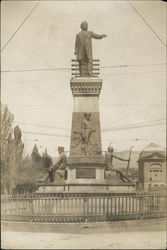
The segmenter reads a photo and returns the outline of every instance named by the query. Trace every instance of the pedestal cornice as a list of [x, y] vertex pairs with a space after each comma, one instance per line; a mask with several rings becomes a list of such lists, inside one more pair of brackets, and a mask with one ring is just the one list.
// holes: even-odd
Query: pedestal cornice
[[70, 83], [73, 96], [99, 96], [102, 86], [102, 79], [101, 79], [97, 77], [75, 77], [71, 79]]

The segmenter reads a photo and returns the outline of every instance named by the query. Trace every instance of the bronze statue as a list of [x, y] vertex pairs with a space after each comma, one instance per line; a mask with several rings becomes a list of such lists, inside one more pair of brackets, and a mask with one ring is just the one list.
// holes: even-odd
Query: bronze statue
[[84, 113], [84, 118], [82, 122], [82, 130], [81, 128], [82, 134], [82, 139], [84, 143], [85, 144], [87, 144], [88, 146], [89, 140], [92, 132], [91, 123], [90, 125], [90, 120], [91, 114], [89, 113]]
[[81, 27], [81, 31], [76, 35], [75, 50], [75, 52], [76, 58], [79, 63], [79, 68], [80, 76], [84, 76], [85, 75], [84, 68], [85, 64], [87, 66], [87, 70], [86, 74], [90, 76], [94, 75], [93, 74], [92, 69], [92, 38], [97, 39], [101, 39], [107, 36], [105, 34], [99, 35], [91, 31], [88, 31], [88, 23], [85, 21], [83, 21], [80, 26]]
[[81, 147], [84, 154], [85, 155], [87, 156], [88, 154], [89, 149], [89, 145], [91, 145], [91, 141], [90, 140], [92, 132], [95, 132], [94, 128], [93, 130], [90, 122], [91, 113], [84, 113], [84, 118], [81, 125], [81, 142], [82, 146]]
[[97, 143], [96, 142], [92, 143], [91, 141], [91, 137], [92, 133], [96, 132], [96, 130], [92, 128], [92, 125], [90, 121], [91, 113], [84, 113], [83, 118], [81, 123], [81, 127], [82, 128], [73, 130], [73, 133], [74, 135], [72, 139], [73, 144], [72, 147], [75, 147], [80, 146], [81, 150], [81, 154], [85, 156], [87, 156], [91, 154], [96, 154], [94, 155], [100, 154], [100, 149]]
[[55, 180], [55, 173], [57, 173], [60, 177], [65, 178], [65, 173], [67, 162], [67, 157], [65, 153], [64, 152], [64, 147], [59, 146], [58, 149], [59, 156], [57, 161], [55, 165], [50, 167], [48, 170], [48, 172], [44, 177], [44, 178], [37, 181], [41, 182], [45, 182], [48, 178], [49, 176], [50, 182], [54, 182]]
[[[105, 157], [105, 162], [106, 168], [105, 166], [105, 171], [114, 171], [119, 175], [120, 179], [124, 182], [129, 182], [127, 183], [132, 182], [127, 178], [128, 177], [124, 175], [121, 170], [119, 170], [113, 166], [113, 158], [118, 159], [118, 160], [128, 162], [127, 171], [128, 169], [130, 160], [130, 156], [129, 159], [124, 159], [115, 155], [114, 153], [114, 149], [111, 144], [110, 144], [108, 148], [108, 152], [106, 152]], [[131, 156], [131, 152], [130, 150], [130, 154]]]

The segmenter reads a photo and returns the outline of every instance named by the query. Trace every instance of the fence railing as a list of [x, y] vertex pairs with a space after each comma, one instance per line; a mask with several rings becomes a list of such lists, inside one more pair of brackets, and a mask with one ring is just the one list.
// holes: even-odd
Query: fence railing
[[[94, 59], [88, 63], [92, 66], [91, 67], [92, 75], [94, 76], [98, 76], [100, 73], [100, 60], [98, 59]], [[75, 59], [72, 59], [71, 62], [71, 72], [72, 76], [76, 77], [80, 76], [79, 66], [79, 62]], [[88, 65], [86, 64], [84, 65], [82, 65], [82, 69], [83, 75], [87, 75], [88, 71]]]
[[165, 217], [166, 215], [166, 197], [164, 193], [148, 193], [150, 194], [124, 193], [120, 194], [116, 193], [100, 193], [95, 194], [81, 193], [63, 193], [43, 194], [39, 193], [27, 194], [25, 194], [2, 196], [1, 205], [2, 220], [7, 221], [43, 222], [69, 222], [102, 221], [124, 220], [145, 219]]

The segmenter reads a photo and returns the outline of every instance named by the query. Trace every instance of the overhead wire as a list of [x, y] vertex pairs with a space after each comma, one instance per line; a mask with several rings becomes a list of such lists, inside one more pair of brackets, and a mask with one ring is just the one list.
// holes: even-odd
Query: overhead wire
[[[124, 120], [128, 118], [129, 119], [131, 117], [138, 115], [138, 114], [146, 112], [148, 110], [153, 109], [151, 108], [156, 108], [157, 107], [163, 103], [167, 102], [165, 100], [158, 103], [154, 104], [150, 107], [144, 109], [138, 110], [140, 111], [133, 113], [135, 114], [130, 115], [129, 114], [127, 118], [127, 115], [123, 117], [120, 119], [113, 121], [111, 122], [113, 123], [118, 122]], [[108, 124], [107, 124], [103, 126], [108, 126]]]
[[1, 52], [5, 49], [10, 42], [16, 34], [25, 23], [34, 11], [37, 7], [39, 5], [40, 1], [37, 2], [37, 3], [26, 17], [24, 20], [19, 26], [16, 30], [12, 35], [1, 49]]
[[110, 73], [104, 74], [106, 73], [102, 74], [105, 76], [116, 75], [125, 75], [138, 74], [142, 74], [153, 73], [157, 73], [164, 72], [165, 74], [166, 70], [157, 71], [153, 70], [155, 71], [143, 71], [135, 72], [121, 73], [120, 72], [116, 73]]
[[[161, 125], [165, 124], [164, 120], [166, 119], [157, 119], [157, 120], [144, 122], [138, 123], [134, 123], [129, 125], [129, 124], [124, 125], [121, 127], [114, 127], [108, 128], [104, 130], [105, 129], [101, 129], [102, 133], [107, 132], [115, 130], [116, 131], [120, 130], [131, 129], [145, 127], [149, 127], [154, 126]], [[25, 134], [30, 134], [43, 135], [48, 136], [65, 137], [70, 138], [70, 136], [69, 135], [59, 134], [46, 133], [42, 132], [26, 131], [23, 130], [22, 133]], [[154, 122], [156, 121], [156, 123]]]
[[140, 137], [142, 138], [138, 140], [140, 140], [145, 138], [146, 137], [146, 138], [150, 136], [158, 134], [164, 132], [166, 132], [166, 128], [165, 128], [161, 130], [150, 134], [145, 135], [147, 136], [142, 137]]
[[69, 128], [65, 128], [56, 126], [43, 125], [34, 123], [18, 122], [16, 121], [13, 123], [17, 124], [21, 124], [35, 127], [48, 128], [52, 129], [65, 130], [69, 130]]
[[[54, 68], [49, 68], [33, 69], [21, 69], [5, 70], [1, 70], [1, 73], [8, 73], [27, 72], [34, 71], [32, 72], [39, 71], [61, 71], [63, 70], [68, 71], [72, 69], [69, 67], [56, 67]], [[120, 68], [137, 67], [154, 66], [166, 65], [166, 63], [152, 63], [148, 64], [135, 64], [127, 65], [129, 64], [123, 65], [110, 65], [102, 66], [99, 68], [105, 68], [103, 69], [112, 68]]]
[[158, 122], [151, 124], [136, 125], [124, 127], [113, 127], [109, 128], [101, 129], [102, 132], [108, 132], [113, 131], [126, 130], [139, 128], [150, 127], [160, 125], [166, 125], [166, 122], [165, 121], [161, 121], [159, 122]]
[[[139, 137], [132, 139], [122, 139], [121, 137], [121, 141], [145, 141], [145, 137], [146, 138], [150, 136], [158, 134], [166, 131], [166, 128], [163, 129], [155, 132], [154, 132], [150, 134], [144, 135], [146, 136], [141, 137], [137, 138]], [[114, 141], [120, 141], [120, 139], [112, 139], [113, 142]], [[111, 140], [107, 139], [103, 139], [103, 141], [111, 141]]]
[[51, 136], [61, 137], [65, 137], [70, 138], [70, 136], [61, 134], [57, 134], [45, 133], [40, 132], [28, 131], [24, 131], [23, 129], [22, 133], [25, 134], [33, 134], [38, 135]]
[[151, 26], [145, 19], [141, 14], [134, 6], [129, 0], [128, 3], [131, 7], [136, 13], [143, 21], [146, 25], [152, 32], [161, 43], [162, 44], [166, 47], [166, 44], [164, 42], [153, 29]]
[[10, 106], [23, 107], [48, 107], [46, 108], [51, 107], [67, 107], [65, 108], [69, 107], [71, 107], [74, 105], [70, 104], [62, 104], [64, 105], [60, 104], [55, 104], [51, 105], [47, 104], [3, 104], [6, 105]]
[[145, 66], [143, 67], [148, 66], [155, 66], [162, 65], [166, 65], [166, 63], [151, 63], [149, 64], [132, 64], [128, 65], [128, 64], [117, 66], [118, 65], [114, 66], [116, 65], [104, 66], [99, 67], [101, 68], [107, 68], [122, 67], [140, 67]]
[[[33, 123], [29, 123], [16, 121], [13, 123], [18, 124], [22, 124], [28, 126], [38, 127], [45, 128], [55, 129], [62, 130], [70, 130], [70, 128], [66, 128], [54, 126], [44, 125]], [[102, 129], [104, 132], [106, 129], [115, 128], [119, 128], [121, 127], [122, 129], [122, 126], [125, 127], [130, 126], [139, 125], [152, 122], [152, 123], [156, 122], [165, 121], [165, 118], [162, 118], [158, 119], [146, 121], [136, 123], [132, 123], [123, 125], [115, 127], [111, 127]]]

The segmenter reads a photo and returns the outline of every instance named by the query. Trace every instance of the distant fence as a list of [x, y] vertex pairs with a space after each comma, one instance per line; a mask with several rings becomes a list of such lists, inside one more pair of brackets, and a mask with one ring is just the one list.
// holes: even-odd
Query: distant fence
[[13, 221], [36, 222], [62, 222], [80, 222], [91, 221], [89, 222], [102, 221], [128, 220], [143, 219], [160, 218], [166, 216], [166, 198], [165, 193], [146, 193], [142, 194], [132, 193], [99, 193], [95, 194], [81, 193], [57, 193], [49, 194], [39, 193], [27, 194], [23, 194], [2, 196], [1, 205], [1, 217], [3, 221]]

